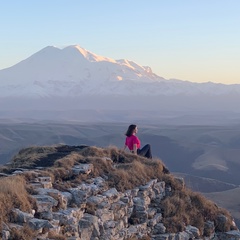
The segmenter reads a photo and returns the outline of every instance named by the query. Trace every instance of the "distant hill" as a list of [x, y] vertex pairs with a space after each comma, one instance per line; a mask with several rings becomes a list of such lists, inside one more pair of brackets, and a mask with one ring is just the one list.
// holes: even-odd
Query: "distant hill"
[[203, 193], [213, 193], [222, 192], [230, 190], [239, 188], [239, 185], [228, 183], [214, 179], [207, 178], [195, 176], [189, 174], [179, 173], [174, 173], [174, 175], [181, 177], [183, 177], [185, 182], [186, 186], [194, 191], [200, 192]]

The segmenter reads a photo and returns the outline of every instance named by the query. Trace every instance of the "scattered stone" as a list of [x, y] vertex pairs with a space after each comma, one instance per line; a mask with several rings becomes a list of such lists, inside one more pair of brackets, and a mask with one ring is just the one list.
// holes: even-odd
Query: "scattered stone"
[[86, 175], [90, 174], [93, 169], [93, 164], [78, 164], [80, 165], [75, 165], [72, 169], [73, 174], [75, 175], [84, 174], [88, 174]]
[[15, 222], [20, 223], [22, 224], [27, 222], [31, 219], [34, 218], [33, 214], [23, 212], [18, 209], [13, 209], [12, 211], [13, 219], [11, 219]]

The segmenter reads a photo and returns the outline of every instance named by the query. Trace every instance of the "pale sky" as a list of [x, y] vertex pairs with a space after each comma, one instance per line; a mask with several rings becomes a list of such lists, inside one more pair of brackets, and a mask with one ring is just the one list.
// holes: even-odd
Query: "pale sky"
[[195, 82], [215, 82], [229, 84], [240, 83], [240, 0], [104, 0], [0, 0], [0, 69], [7, 68], [27, 58], [38, 51], [47, 46], [56, 46], [60, 47], [77, 44], [95, 54], [115, 59], [127, 59], [144, 66], [150, 66], [155, 74], [168, 79], [173, 78]]

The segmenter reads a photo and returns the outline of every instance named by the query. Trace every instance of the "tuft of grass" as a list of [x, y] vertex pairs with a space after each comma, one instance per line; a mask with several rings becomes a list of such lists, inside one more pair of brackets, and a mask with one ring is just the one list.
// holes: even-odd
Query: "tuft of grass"
[[67, 240], [67, 237], [66, 237], [62, 235], [50, 232], [48, 235], [48, 239], [61, 240]]
[[10, 239], [26, 240], [30, 240], [35, 239], [33, 238], [37, 236], [37, 235], [34, 231], [27, 226], [23, 226], [23, 227], [19, 229], [16, 228], [12, 228], [11, 231], [10, 235]]
[[128, 238], [125, 240], [151, 240], [151, 237], [150, 237], [146, 235], [147, 236], [143, 236], [139, 238], [140, 237], [134, 237]]
[[94, 164], [93, 165], [94, 167], [92, 173], [90, 174], [94, 177], [108, 175], [110, 172], [115, 170], [113, 166], [111, 161], [109, 159], [96, 157], [87, 157], [86, 159], [86, 163]]
[[5, 166], [0, 166], [0, 173], [9, 174], [9, 167]]
[[184, 188], [183, 187], [180, 183], [180, 182], [176, 180], [174, 176], [171, 174], [163, 174], [161, 180], [165, 182], [166, 186], [170, 186], [173, 191], [180, 191]]
[[[232, 218], [229, 212], [226, 210], [218, 207], [216, 204], [209, 200], [199, 193], [193, 192], [187, 189], [184, 189], [180, 191], [173, 191], [173, 195], [166, 197], [161, 203], [161, 208], [163, 212], [163, 222], [167, 229], [168, 232], [178, 232], [183, 230], [185, 225], [192, 225], [198, 228], [203, 235], [204, 229], [204, 224], [207, 220], [214, 221], [217, 231], [224, 232], [230, 230], [232, 225]], [[220, 227], [218, 220], [218, 216], [222, 214], [228, 218], [227, 222]]]
[[[232, 226], [232, 218], [229, 212], [226, 210], [217, 206], [215, 203], [207, 199], [202, 195], [199, 193], [188, 191], [188, 193], [191, 199], [192, 206], [195, 207], [197, 213], [202, 216], [202, 220], [203, 222], [207, 219], [214, 222], [214, 223], [216, 227], [216, 231], [227, 232], [225, 231], [230, 231]], [[219, 215], [223, 215], [227, 217], [227, 220], [224, 224], [219, 221]]]
[[104, 149], [93, 146], [91, 147], [87, 147], [81, 150], [81, 155], [85, 157], [92, 157], [96, 156], [101, 157], [105, 157]]
[[61, 167], [66, 169], [70, 169], [71, 168], [77, 163], [84, 161], [84, 157], [76, 152], [73, 152], [69, 154], [62, 158], [55, 161], [54, 166], [54, 167], [58, 168], [56, 167]]
[[161, 161], [143, 161], [139, 160], [134, 160], [133, 162], [126, 165], [119, 165], [118, 168], [113, 171], [112, 170], [109, 174], [109, 180], [108, 180], [111, 187], [115, 187], [119, 191], [123, 191], [128, 189], [132, 189], [138, 186], [145, 184], [152, 179], [161, 179], [163, 173], [162, 172], [162, 166], [160, 162]]
[[[8, 222], [11, 215], [11, 211], [13, 208], [17, 208], [21, 210], [26, 212], [30, 212], [34, 203], [34, 202], [29, 196], [26, 190], [26, 182], [23, 176], [12, 176], [0, 179], [0, 222]], [[0, 225], [0, 231], [1, 229], [2, 225], [1, 227]]]

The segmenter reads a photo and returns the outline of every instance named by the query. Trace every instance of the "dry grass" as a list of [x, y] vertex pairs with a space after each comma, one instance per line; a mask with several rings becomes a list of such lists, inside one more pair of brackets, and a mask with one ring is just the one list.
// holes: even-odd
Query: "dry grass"
[[66, 237], [62, 235], [50, 232], [48, 235], [48, 239], [61, 240], [67, 240], [67, 237]]
[[[161, 207], [163, 211], [164, 220], [163, 221], [167, 227], [167, 231], [172, 232], [178, 232], [183, 230], [185, 225], [191, 225], [197, 227], [200, 231], [202, 235], [204, 231], [204, 224], [207, 220], [214, 221], [217, 231], [227, 231], [231, 230], [232, 225], [230, 213], [224, 209], [220, 208], [214, 203], [208, 200], [200, 194], [191, 191], [187, 189], [179, 191], [174, 191], [173, 195], [166, 198], [161, 202]], [[221, 226], [217, 217], [222, 214], [228, 217], [227, 222]]]
[[22, 168], [27, 168], [35, 166], [40, 159], [48, 156], [48, 155], [56, 152], [56, 147], [51, 147], [45, 146], [41, 147], [35, 146], [31, 146], [33, 147], [30, 147], [20, 150], [18, 154], [14, 156], [11, 162], [13, 168], [21, 167]]
[[33, 230], [26, 226], [24, 226], [20, 229], [14, 228], [11, 229], [11, 234], [10, 239], [25, 240], [30, 240], [34, 239], [34, 236], [35, 238], [37, 234], [36, 233], [35, 234]]
[[9, 173], [9, 167], [5, 166], [0, 166], [0, 173], [4, 173], [7, 174]]
[[112, 170], [109, 174], [109, 179], [108, 179], [110, 187], [116, 187], [117, 190], [122, 191], [129, 189], [132, 189], [138, 186], [145, 184], [152, 179], [160, 179], [163, 175], [162, 170], [162, 166], [160, 162], [161, 161], [142, 161], [134, 160], [134, 161], [125, 165], [119, 165], [118, 168], [113, 171]]
[[[67, 155], [57, 160], [53, 163], [53, 167], [47, 169], [44, 176], [51, 176], [54, 183], [54, 186], [60, 190], [66, 190], [67, 188], [76, 186], [88, 178], [100, 176], [108, 176], [108, 182], [111, 187], [115, 187], [120, 191], [122, 191], [133, 188], [146, 183], [148, 181], [153, 178], [161, 179], [163, 176], [163, 163], [159, 160], [150, 160], [131, 154], [121, 151], [115, 147], [102, 149], [103, 148], [91, 147], [87, 147], [80, 151], [68, 153]], [[42, 152], [47, 153], [55, 152], [55, 147], [51, 150], [49, 146], [45, 152], [42, 148], [35, 148], [31, 150], [21, 151], [19, 156], [15, 156], [13, 160], [15, 166], [22, 167], [26, 166], [25, 160], [32, 158], [26, 155], [26, 151], [31, 155], [34, 151], [34, 159], [37, 160], [31, 163], [37, 164], [39, 159], [43, 157]], [[90, 163], [94, 166], [93, 170], [89, 176], [83, 175], [73, 176], [71, 173], [71, 167], [80, 163]], [[16, 159], [22, 158], [22, 154], [23, 152], [25, 161], [21, 160], [20, 162], [16, 163]], [[40, 157], [36, 157], [37, 155], [35, 151], [39, 152]], [[30, 175], [25, 177], [30, 180], [31, 176]], [[117, 166], [113, 167], [113, 162]], [[29, 167], [31, 164], [27, 163]]]
[[43, 170], [39, 171], [29, 170], [30, 171], [26, 171], [21, 174], [23, 176], [24, 176], [26, 182], [29, 182], [38, 177], [51, 177], [54, 181], [54, 175], [52, 174], [51, 173], [49, 170]]
[[[32, 199], [29, 196], [26, 190], [26, 183], [23, 177], [19, 176], [15, 176], [11, 177], [8, 177], [0, 179], [0, 222], [8, 222], [11, 215], [11, 211], [13, 208], [17, 208], [23, 211], [27, 212], [31, 212], [32, 206], [34, 203]], [[1, 225], [0, 228], [1, 230]]]
[[[92, 163], [94, 167], [91, 177], [108, 175], [108, 182], [111, 187], [116, 187], [118, 191], [122, 191], [133, 188], [146, 183], [151, 179], [156, 178], [161, 179], [163, 175], [163, 163], [159, 160], [151, 160], [135, 155], [124, 152], [120, 150], [115, 147], [107, 148], [103, 149], [94, 147], [90, 147], [82, 150], [81, 152], [82, 156], [86, 156], [84, 163]], [[113, 165], [112, 163], [109, 159], [113, 160]], [[112, 166], [115, 165], [115, 167]]]
[[125, 240], [151, 240], [151, 237], [148, 236], [144, 236], [140, 238], [138, 237], [134, 237], [128, 238]]
[[138, 156], [131, 154], [128, 153], [118, 149], [117, 147], [100, 148], [94, 147], [86, 147], [88, 148], [84, 148], [81, 152], [81, 155], [85, 157], [96, 157], [96, 156], [100, 158], [108, 157], [112, 159], [114, 163], [123, 163], [132, 162], [132, 160], [140, 158]]
[[55, 161], [54, 166], [54, 167], [58, 168], [56, 167], [61, 167], [67, 169], [71, 169], [75, 164], [79, 162], [83, 162], [85, 158], [81, 155], [75, 152], [73, 152], [69, 154], [62, 158]]

